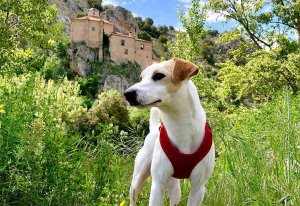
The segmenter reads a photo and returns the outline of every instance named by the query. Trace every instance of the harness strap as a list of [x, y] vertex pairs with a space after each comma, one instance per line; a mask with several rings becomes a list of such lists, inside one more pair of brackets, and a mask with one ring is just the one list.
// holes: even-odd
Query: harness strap
[[195, 166], [207, 155], [211, 148], [213, 142], [212, 137], [212, 132], [210, 127], [208, 123], [206, 122], [205, 128], [205, 132], [203, 140], [201, 144], [197, 150], [193, 153], [189, 154], [185, 154], [178, 150], [172, 143], [169, 138], [165, 127], [163, 123], [161, 124], [160, 131], [160, 143], [162, 147], [163, 150], [172, 164], [174, 171], [173, 177], [176, 178], [181, 179], [185, 179], [189, 178]]

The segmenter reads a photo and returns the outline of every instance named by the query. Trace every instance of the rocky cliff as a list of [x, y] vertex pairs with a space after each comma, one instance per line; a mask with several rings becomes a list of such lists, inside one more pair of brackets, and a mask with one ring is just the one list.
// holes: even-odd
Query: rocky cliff
[[[118, 6], [107, 10], [101, 13], [100, 16], [104, 19], [109, 21], [115, 25], [116, 31], [124, 33], [132, 32], [135, 37], [139, 32], [139, 28], [131, 12], [122, 7]], [[88, 9], [89, 9], [89, 5], [87, 0], [49, 0], [49, 3], [57, 5], [57, 9], [59, 14], [58, 21], [64, 23], [66, 32], [69, 36], [70, 31], [71, 19], [75, 17], [79, 12], [83, 13], [87, 13]]]
[[89, 8], [88, 1], [86, 0], [49, 0], [49, 3], [57, 5], [57, 8], [59, 15], [57, 19], [59, 20], [57, 21], [64, 23], [66, 32], [69, 36], [70, 31], [71, 19], [75, 17], [76, 17], [77, 13], [82, 12], [87, 12], [87, 11]]
[[132, 32], [132, 35], [136, 37], [139, 32], [139, 28], [131, 12], [122, 7], [118, 6], [117, 7], [110, 9], [107, 10], [101, 13], [100, 16], [104, 19], [114, 24], [115, 26], [115, 30], [122, 33], [127, 33]]
[[[85, 76], [89, 74], [90, 68], [90, 62], [94, 62], [97, 58], [98, 53], [97, 49], [92, 49], [86, 46], [85, 42], [77, 42], [79, 43], [72, 42], [69, 47], [67, 51], [68, 55], [70, 59], [70, 69], [75, 72], [81, 76]], [[105, 11], [100, 14], [102, 18], [109, 21], [115, 25], [115, 31], [126, 33], [132, 32], [133, 37], [138, 35], [139, 28], [131, 12], [123, 8], [118, 6], [119, 7], [112, 8]], [[49, 4], [56, 4], [59, 15], [57, 19], [60, 22], [64, 23], [67, 35], [69, 35], [70, 31], [71, 22], [72, 18], [76, 17], [79, 12], [83, 13], [87, 13], [89, 6], [87, 0], [49, 0]], [[105, 74], [102, 80], [104, 84], [101, 89], [103, 90], [116, 89], [122, 92], [126, 90], [132, 83], [128, 83], [128, 81], [124, 78], [113, 75]]]

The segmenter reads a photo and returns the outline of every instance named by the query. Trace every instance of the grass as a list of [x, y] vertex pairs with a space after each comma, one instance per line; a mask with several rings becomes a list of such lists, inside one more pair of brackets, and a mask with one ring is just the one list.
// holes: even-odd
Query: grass
[[[282, 206], [295, 206], [300, 205], [300, 142], [299, 138], [300, 134], [300, 96], [291, 98], [288, 96], [284, 95], [274, 102], [264, 105], [259, 108], [248, 110], [242, 110], [226, 117], [216, 117], [221, 114], [212, 114], [210, 119], [212, 124], [216, 146], [220, 156], [216, 160], [216, 166], [212, 177], [206, 185], [207, 191], [202, 205], [207, 206]], [[190, 186], [188, 180], [182, 182], [182, 200], [180, 206], [186, 205]], [[150, 181], [148, 181], [144, 190], [142, 197], [139, 202], [139, 205], [147, 205], [150, 185]], [[169, 202], [165, 198], [165, 206]]]
[[[99, 205], [103, 206], [118, 205], [125, 199], [128, 206], [128, 194], [133, 168], [134, 155], [141, 146], [142, 138], [145, 134], [143, 129], [148, 127], [146, 123], [148, 116], [139, 110], [129, 109], [131, 123], [138, 123], [126, 132], [122, 131], [111, 125], [98, 125], [98, 136], [92, 132], [88, 135], [83, 135], [79, 132], [75, 122], [81, 118], [86, 109], [82, 104], [83, 99], [79, 95], [79, 86], [69, 81], [64, 81], [58, 85], [51, 81], [45, 81], [38, 75], [28, 75], [12, 78], [0, 78], [0, 205]], [[213, 129], [215, 145], [220, 155], [216, 160], [216, 164], [213, 176], [209, 179], [203, 205], [208, 206], [300, 206], [300, 103], [300, 95], [291, 97], [286, 92], [272, 102], [250, 109], [241, 109], [226, 115], [206, 108], [209, 119]], [[140, 206], [148, 205], [151, 180], [148, 179], [138, 202]], [[188, 180], [183, 180], [182, 185], [182, 199], [180, 206], [186, 205], [190, 186]], [[168, 199], [165, 195], [165, 205], [168, 205]]]

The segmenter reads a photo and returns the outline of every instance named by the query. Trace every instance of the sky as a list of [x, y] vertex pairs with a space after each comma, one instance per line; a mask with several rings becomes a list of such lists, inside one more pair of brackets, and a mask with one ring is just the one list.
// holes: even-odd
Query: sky
[[[153, 19], [156, 26], [165, 25], [170, 26], [170, 25], [174, 26], [178, 30], [182, 30], [182, 26], [178, 18], [178, 8], [184, 9], [188, 8], [191, 4], [191, 0], [103, 0], [103, 5], [108, 4], [112, 4], [116, 6], [121, 6], [131, 11], [134, 16], [139, 16], [143, 18], [149, 17]], [[214, 13], [209, 13], [207, 20], [208, 26], [212, 29], [216, 29], [221, 33], [229, 30], [233, 27], [234, 23], [230, 22], [225, 24], [223, 22], [225, 18]]]

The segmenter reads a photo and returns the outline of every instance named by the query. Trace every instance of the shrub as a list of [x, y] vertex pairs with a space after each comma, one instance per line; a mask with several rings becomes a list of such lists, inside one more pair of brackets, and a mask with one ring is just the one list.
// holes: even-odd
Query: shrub
[[[111, 124], [99, 124], [100, 133], [97, 137], [93, 134], [82, 136], [77, 133], [78, 122], [84, 117], [87, 109], [81, 105], [83, 100], [79, 95], [79, 84], [65, 80], [58, 85], [51, 80], [47, 81], [38, 74], [30, 74], [21, 76], [5, 77], [0, 77], [0, 202], [4, 205], [94, 205], [118, 205], [127, 195], [130, 176], [129, 168], [121, 165], [133, 164], [131, 158], [120, 158], [118, 151], [119, 145], [113, 143], [126, 136], [124, 132], [120, 135], [118, 127]], [[115, 119], [109, 115], [116, 116], [126, 123], [126, 111], [115, 110], [121, 112], [110, 112], [116, 104], [112, 102], [122, 96], [113, 92], [107, 92], [100, 96], [99, 102], [95, 105], [109, 106], [107, 110], [103, 111], [108, 122]], [[87, 140], [96, 139], [98, 144]]]
[[149, 41], [151, 41], [151, 37], [148, 33], [144, 31], [140, 31], [138, 35], [138, 38]]
[[86, 77], [77, 77], [76, 79], [80, 86], [81, 94], [86, 96], [90, 98], [95, 98], [99, 91], [101, 83], [100, 76], [100, 75], [95, 73]]
[[150, 115], [149, 110], [144, 109], [140, 109], [133, 107], [129, 107], [129, 119], [131, 127], [137, 130], [141, 130], [146, 131], [145, 134], [148, 130], [149, 132], [149, 121]]
[[101, 132], [101, 125], [113, 124], [113, 125], [118, 127], [123, 128], [128, 125], [129, 121], [128, 111], [127, 109], [127, 105], [122, 95], [117, 91], [110, 91], [104, 92], [99, 95], [97, 100], [95, 101], [93, 105], [85, 115], [79, 121], [81, 128], [82, 132], [100, 134]]
[[76, 15], [77, 18], [84, 17], [82, 16], [87, 16], [87, 13], [85, 12], [78, 12]]
[[165, 44], [167, 43], [168, 39], [166, 37], [160, 36], [159, 39], [160, 43]]

